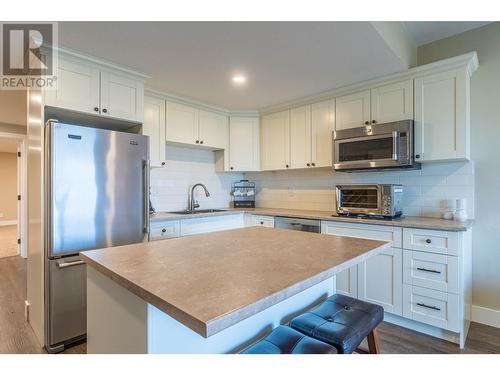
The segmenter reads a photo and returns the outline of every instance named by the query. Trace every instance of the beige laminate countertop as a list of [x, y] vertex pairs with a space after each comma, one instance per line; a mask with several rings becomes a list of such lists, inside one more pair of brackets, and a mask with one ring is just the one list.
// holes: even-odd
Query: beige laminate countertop
[[152, 242], [82, 252], [80, 256], [85, 262], [130, 291], [201, 335], [208, 337], [296, 294], [378, 253], [390, 245], [386, 242], [335, 236], [328, 236], [305, 232], [259, 227], [245, 228]]
[[189, 219], [214, 216], [229, 215], [241, 212], [258, 215], [281, 216], [321, 220], [367, 224], [401, 227], [423, 229], [450, 231], [465, 231], [472, 226], [474, 220], [468, 220], [464, 222], [434, 218], [410, 216], [388, 220], [362, 218], [339, 216], [334, 216], [332, 212], [328, 211], [305, 210], [268, 208], [240, 209], [229, 208], [223, 212], [207, 213], [203, 213], [191, 215], [187, 215], [166, 213], [158, 213], [151, 216], [151, 222], [158, 222], [170, 220]]

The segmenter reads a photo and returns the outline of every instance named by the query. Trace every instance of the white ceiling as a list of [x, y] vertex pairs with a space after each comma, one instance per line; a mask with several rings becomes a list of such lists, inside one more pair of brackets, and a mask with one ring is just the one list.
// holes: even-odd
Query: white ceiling
[[17, 142], [13, 140], [4, 139], [0, 138], [0, 153], [16, 153], [17, 151]]
[[[260, 109], [360, 81], [397, 72], [408, 68], [369, 22], [59, 22], [59, 44], [82, 52], [136, 69], [152, 76], [147, 85], [160, 90], [230, 109]], [[408, 31], [419, 44], [438, 39], [485, 24], [481, 22], [403, 22]], [[232, 84], [231, 78], [234, 73], [244, 73], [248, 79], [245, 85], [237, 87]]]
[[406, 28], [418, 45], [426, 44], [434, 41], [452, 36], [491, 23], [490, 21], [486, 22], [480, 21], [437, 21], [433, 22], [427, 21], [405, 21], [403, 23]]
[[[355, 82], [400, 71], [406, 68], [369, 22], [118, 22], [60, 22], [59, 27], [59, 40], [60, 44], [107, 60], [129, 66], [152, 76], [147, 85], [165, 91], [231, 109], [256, 109], [317, 93]], [[248, 78], [246, 86], [235, 87], [230, 80], [234, 73], [244, 73]]]

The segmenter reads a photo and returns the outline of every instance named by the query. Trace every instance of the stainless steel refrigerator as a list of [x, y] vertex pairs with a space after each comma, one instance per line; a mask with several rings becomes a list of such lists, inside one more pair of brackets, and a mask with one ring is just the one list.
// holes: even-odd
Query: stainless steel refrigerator
[[45, 238], [46, 260], [45, 270], [46, 278], [45, 308], [46, 314], [46, 347], [49, 352], [60, 352], [66, 345], [86, 337], [86, 269], [78, 254], [82, 251], [141, 242], [147, 239], [149, 222], [149, 188], [148, 137], [134, 134], [59, 123], [50, 119], [46, 125], [46, 211]]

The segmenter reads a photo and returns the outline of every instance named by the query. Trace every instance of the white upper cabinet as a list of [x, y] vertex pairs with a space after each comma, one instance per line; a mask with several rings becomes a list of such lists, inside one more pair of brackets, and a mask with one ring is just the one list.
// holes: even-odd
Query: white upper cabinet
[[127, 119], [141, 122], [143, 118], [144, 90], [144, 86], [142, 82], [135, 80], [123, 75], [107, 71], [101, 71], [101, 113], [109, 117]]
[[261, 126], [261, 165], [263, 170], [272, 170], [285, 169], [290, 167], [290, 130], [289, 111], [283, 111], [263, 116]]
[[259, 118], [255, 117], [231, 117], [229, 124], [229, 171], [257, 171], [260, 169], [259, 140]]
[[430, 75], [415, 79], [415, 154], [420, 156], [420, 161], [470, 160], [470, 154], [469, 85], [469, 76], [464, 68]]
[[200, 141], [198, 137], [198, 122], [199, 110], [193, 107], [168, 101], [167, 100], [166, 119], [166, 141], [170, 142], [188, 144], [199, 144]]
[[144, 90], [144, 80], [143, 76], [112, 69], [84, 59], [60, 57], [57, 75], [57, 90], [45, 90], [45, 104], [50, 106], [136, 122], [142, 122], [143, 118]]
[[390, 122], [409, 119], [413, 119], [413, 80], [409, 79], [404, 81], [378, 87], [371, 89], [371, 124]]
[[370, 90], [363, 91], [343, 96], [336, 98], [336, 130], [348, 129], [362, 126], [365, 124], [369, 124], [370, 120]]
[[311, 105], [307, 105], [301, 107], [295, 108], [290, 111], [290, 164], [291, 168], [303, 168], [310, 167], [312, 162], [312, 145], [311, 138], [312, 134], [311, 125]]
[[199, 137], [200, 144], [217, 149], [226, 149], [228, 142], [228, 117], [217, 113], [200, 110], [199, 113]]
[[389, 84], [336, 98], [336, 130], [341, 130], [353, 128], [371, 124], [383, 123], [409, 119], [413, 119], [413, 80], [409, 79], [403, 81]]
[[321, 102], [312, 104], [311, 109], [311, 150], [312, 154], [311, 165], [314, 167], [332, 167], [332, 153], [333, 133], [335, 122], [335, 100], [328, 100]]
[[45, 104], [51, 106], [75, 110], [81, 112], [96, 114], [100, 114], [100, 71], [95, 67], [74, 61], [60, 58], [58, 63], [57, 82], [57, 90], [46, 90], [45, 95]]
[[154, 97], [145, 96], [144, 101], [144, 120], [142, 130], [143, 135], [149, 136], [150, 154], [151, 166], [163, 166], [166, 164], [165, 159], [166, 158], [165, 151], [165, 101]]
[[166, 122], [166, 141], [168, 142], [199, 146], [214, 149], [226, 149], [228, 144], [228, 117], [218, 113], [202, 110], [188, 105], [167, 101]]

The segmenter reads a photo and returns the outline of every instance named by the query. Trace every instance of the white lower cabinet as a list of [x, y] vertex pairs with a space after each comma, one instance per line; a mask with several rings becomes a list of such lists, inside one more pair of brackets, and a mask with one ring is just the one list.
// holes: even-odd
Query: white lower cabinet
[[392, 247], [360, 264], [340, 273], [336, 277], [336, 291], [341, 294], [367, 301], [384, 307], [385, 311], [398, 315], [402, 314], [402, 229], [388, 226], [372, 225], [323, 221], [321, 227], [321, 233], [325, 234], [388, 241], [392, 243]]
[[150, 226], [150, 231], [149, 240], [152, 241], [178, 237], [180, 236], [180, 221], [176, 220], [171, 221], [157, 222], [152, 222]]
[[336, 292], [353, 298], [358, 298], [358, 266], [354, 266], [341, 272], [335, 276], [335, 284]]
[[459, 313], [459, 297], [458, 295], [405, 284], [403, 287], [403, 316], [410, 319], [454, 332], [460, 332]]
[[209, 217], [186, 219], [181, 221], [180, 235], [183, 236], [207, 233], [244, 227], [244, 222], [243, 213], [239, 213], [234, 215], [210, 216]]
[[382, 306], [385, 311], [398, 315], [402, 315], [402, 249], [392, 247], [358, 265], [357, 269], [358, 277], [358, 299]]
[[258, 226], [269, 227], [274, 228], [274, 217], [272, 216], [254, 215], [246, 214], [245, 217], [245, 226], [247, 227], [254, 226]]

